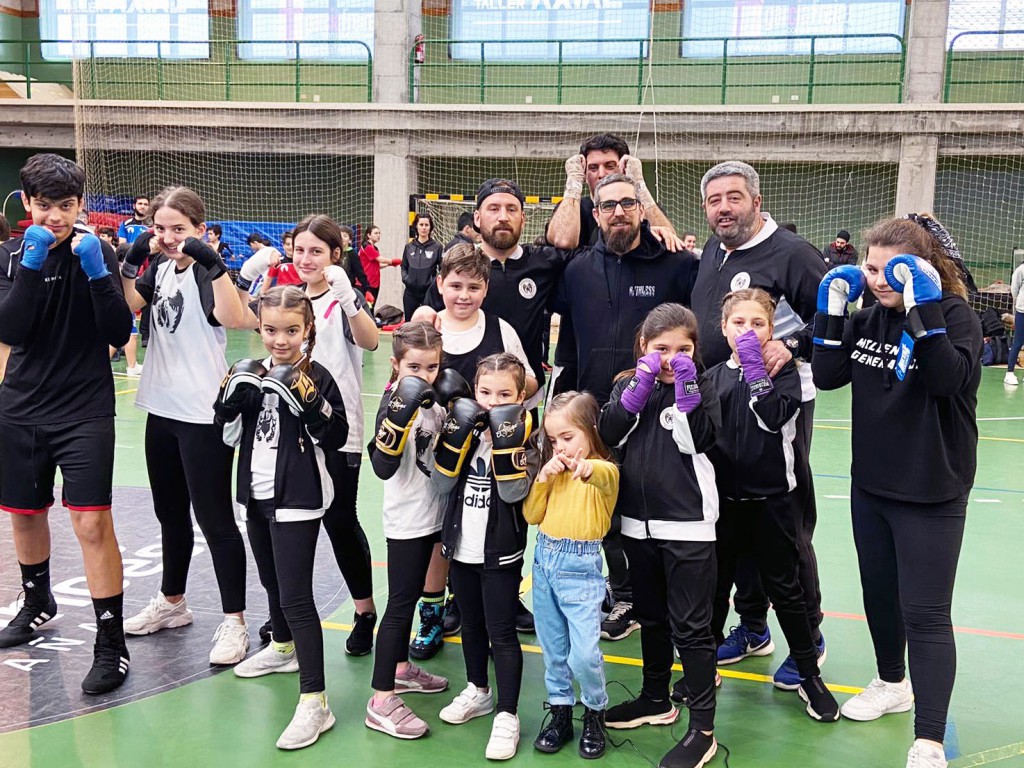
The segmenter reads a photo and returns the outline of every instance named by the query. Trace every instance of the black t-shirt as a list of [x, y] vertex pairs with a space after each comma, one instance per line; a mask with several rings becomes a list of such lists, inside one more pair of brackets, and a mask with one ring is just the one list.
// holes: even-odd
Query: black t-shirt
[[60, 424], [115, 416], [114, 382], [110, 372], [108, 346], [120, 347], [129, 339], [133, 317], [123, 295], [114, 248], [101, 240], [101, 247], [110, 277], [90, 281], [82, 269], [78, 255], [72, 254], [70, 237], [50, 251], [40, 271], [20, 269], [23, 238], [16, 238], [0, 245], [0, 340], [13, 348], [0, 390], [0, 423], [23, 424]]

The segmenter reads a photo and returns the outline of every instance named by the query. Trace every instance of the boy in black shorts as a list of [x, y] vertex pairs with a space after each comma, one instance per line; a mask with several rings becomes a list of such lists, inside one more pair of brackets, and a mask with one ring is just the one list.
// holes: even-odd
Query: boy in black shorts
[[48, 518], [57, 466], [63, 475], [63, 498], [83, 553], [86, 577], [95, 610], [97, 629], [93, 666], [81, 685], [85, 692], [99, 695], [123, 684], [130, 664], [122, 627], [122, 563], [111, 515], [114, 444], [114, 390], [108, 362], [108, 347], [123, 347], [132, 329], [132, 315], [123, 296], [114, 249], [75, 223], [83, 204], [84, 173], [76, 163], [57, 155], [42, 154], [31, 157], [21, 172], [22, 201], [33, 222], [23, 236], [0, 245], [0, 341], [12, 348], [0, 395], [0, 474], [0, 508], [11, 513], [15, 547], [21, 569], [25, 596], [22, 609], [0, 633], [0, 649], [32, 640], [36, 629], [55, 615], [57, 606], [49, 586], [50, 535]]

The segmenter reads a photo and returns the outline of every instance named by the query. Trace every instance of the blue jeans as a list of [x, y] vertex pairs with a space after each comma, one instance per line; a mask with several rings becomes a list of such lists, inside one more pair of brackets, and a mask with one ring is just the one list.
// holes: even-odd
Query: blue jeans
[[579, 682], [583, 705], [593, 710], [605, 710], [608, 702], [602, 656], [599, 646], [601, 618], [600, 608], [604, 592], [600, 541], [577, 541], [566, 539], [554, 539], [540, 532], [537, 539], [533, 569], [533, 605], [536, 630], [545, 661], [545, 681], [549, 705], [574, 705], [573, 677]]

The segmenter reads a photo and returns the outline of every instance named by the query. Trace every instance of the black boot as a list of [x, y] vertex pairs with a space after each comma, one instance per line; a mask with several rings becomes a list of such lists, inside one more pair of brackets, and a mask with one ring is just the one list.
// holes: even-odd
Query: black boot
[[572, 707], [568, 705], [551, 705], [549, 709], [550, 713], [550, 720], [542, 728], [534, 744], [537, 750], [546, 753], [554, 753], [559, 751], [565, 743], [573, 739], [574, 733], [572, 714]]
[[583, 731], [579, 744], [579, 755], [586, 759], [595, 759], [603, 756], [606, 748], [606, 737], [604, 723], [604, 710], [597, 711], [585, 708], [583, 719]]

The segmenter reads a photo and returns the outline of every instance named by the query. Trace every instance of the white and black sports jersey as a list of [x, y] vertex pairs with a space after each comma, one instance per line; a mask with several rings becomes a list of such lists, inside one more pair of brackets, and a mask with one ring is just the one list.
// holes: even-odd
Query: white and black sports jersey
[[213, 405], [228, 367], [225, 359], [226, 333], [214, 317], [213, 287], [209, 272], [195, 262], [180, 272], [175, 262], [161, 254], [137, 282], [137, 291], [151, 306], [151, 335], [136, 402], [137, 406], [151, 414], [190, 423], [213, 424]]

